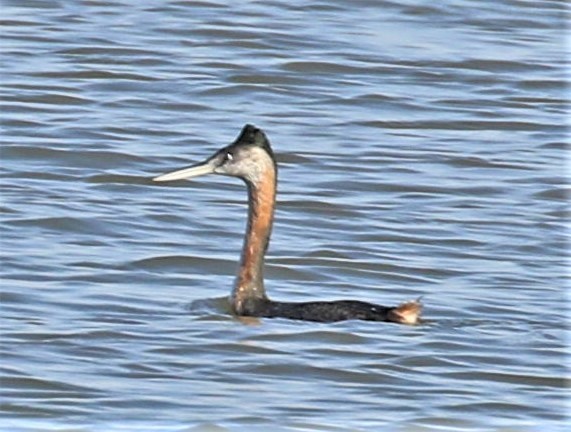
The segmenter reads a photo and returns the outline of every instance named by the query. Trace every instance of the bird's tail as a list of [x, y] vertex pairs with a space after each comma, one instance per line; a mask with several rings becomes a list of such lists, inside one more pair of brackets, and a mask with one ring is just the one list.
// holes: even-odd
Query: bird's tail
[[421, 297], [415, 300], [402, 303], [398, 306], [392, 309], [388, 313], [388, 317], [390, 321], [398, 323], [405, 324], [413, 325], [419, 323], [422, 309]]

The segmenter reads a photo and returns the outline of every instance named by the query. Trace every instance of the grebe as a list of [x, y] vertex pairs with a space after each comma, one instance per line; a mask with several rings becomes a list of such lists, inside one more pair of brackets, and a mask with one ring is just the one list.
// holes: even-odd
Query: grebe
[[153, 178], [158, 182], [186, 179], [212, 173], [241, 178], [246, 183], [248, 191], [248, 220], [238, 272], [231, 298], [231, 306], [234, 313], [239, 316], [277, 318], [322, 322], [334, 322], [352, 319], [413, 324], [418, 322], [422, 306], [419, 300], [404, 303], [395, 307], [382, 306], [361, 301], [346, 300], [303, 302], [299, 303], [273, 301], [268, 298], [264, 286], [264, 256], [268, 246], [273, 222], [277, 180], [277, 164], [268, 139], [263, 131], [247, 124], [233, 143], [221, 149], [204, 162]]

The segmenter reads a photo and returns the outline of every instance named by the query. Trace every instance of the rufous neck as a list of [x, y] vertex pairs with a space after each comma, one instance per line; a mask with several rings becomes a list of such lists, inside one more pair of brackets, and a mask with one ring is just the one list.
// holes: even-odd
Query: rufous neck
[[240, 312], [245, 302], [250, 300], [267, 299], [264, 287], [264, 256], [269, 244], [273, 221], [276, 195], [276, 169], [272, 166], [268, 166], [255, 182], [246, 181], [248, 188], [248, 199], [249, 203], [247, 228], [242, 251], [239, 268], [233, 294], [233, 303], [235, 311]]

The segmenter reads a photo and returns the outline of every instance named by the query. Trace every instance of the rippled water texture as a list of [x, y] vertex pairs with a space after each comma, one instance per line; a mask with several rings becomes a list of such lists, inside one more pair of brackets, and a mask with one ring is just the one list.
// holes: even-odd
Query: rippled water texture
[[[568, 142], [564, 1], [452, 1], [432, 2], [355, 0], [262, 1], [4, 0], [2, 8], [2, 227], [1, 382], [3, 431], [430, 431], [563, 431], [568, 392], [565, 337], [567, 313], [564, 224], [568, 216], [565, 153]], [[230, 315], [227, 304], [245, 225], [245, 187], [237, 180], [219, 177], [159, 185], [148, 178], [202, 159], [234, 139], [245, 122], [264, 128], [272, 142], [280, 167], [278, 207], [265, 281], [272, 298], [293, 301], [351, 298], [390, 305], [423, 295], [426, 323], [413, 327], [354, 321], [324, 324], [279, 320], [239, 320]]]

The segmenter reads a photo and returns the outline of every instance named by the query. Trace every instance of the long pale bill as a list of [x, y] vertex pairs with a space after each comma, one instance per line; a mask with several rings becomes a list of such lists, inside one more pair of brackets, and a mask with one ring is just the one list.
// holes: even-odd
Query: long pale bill
[[212, 173], [214, 172], [214, 165], [207, 162], [201, 164], [195, 165], [185, 169], [179, 170], [161, 175], [154, 178], [153, 177], [153, 181], [161, 182], [164, 181], [169, 181], [185, 179], [199, 176]]

